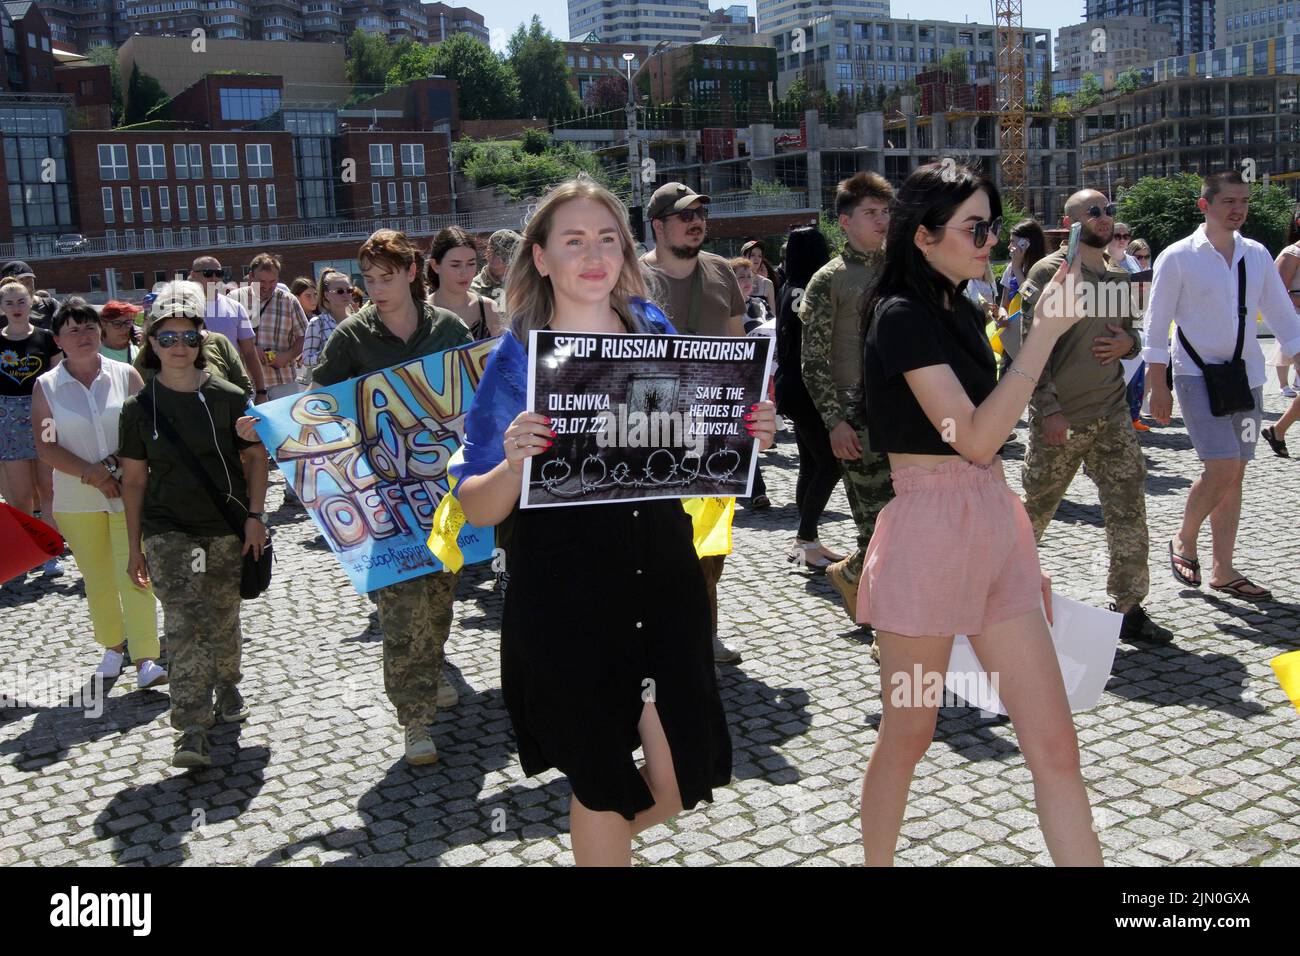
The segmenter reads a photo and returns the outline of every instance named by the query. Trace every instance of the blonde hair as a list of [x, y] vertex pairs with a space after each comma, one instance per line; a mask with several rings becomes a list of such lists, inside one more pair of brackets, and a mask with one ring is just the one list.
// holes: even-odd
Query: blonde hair
[[584, 173], [552, 188], [541, 200], [527, 223], [505, 279], [505, 314], [511, 317], [511, 331], [526, 346], [529, 330], [547, 328], [555, 309], [555, 298], [551, 280], [537, 272], [532, 251], [535, 245], [545, 247], [556, 211], [566, 203], [579, 199], [591, 199], [606, 207], [617, 224], [624, 259], [619, 278], [610, 295], [610, 304], [636, 332], [651, 331], [644, 321], [631, 310], [629, 303], [633, 297], [648, 298], [646, 280], [636, 255], [635, 242], [629, 225], [626, 206], [610, 191]]
[[0, 295], [3, 295], [5, 290], [10, 287], [14, 286], [20, 289], [24, 295], [28, 297], [29, 302], [34, 301], [32, 294], [24, 283], [16, 277], [7, 277], [0, 281]]

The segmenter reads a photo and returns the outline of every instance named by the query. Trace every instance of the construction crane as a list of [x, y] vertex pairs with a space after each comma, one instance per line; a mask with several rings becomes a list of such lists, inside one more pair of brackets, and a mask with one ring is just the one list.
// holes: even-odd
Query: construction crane
[[1012, 198], [1020, 208], [1028, 210], [1027, 191], [1027, 135], [1025, 57], [1023, 34], [1022, 0], [995, 0], [997, 95], [1000, 129], [999, 133], [1001, 188], [1004, 197]]

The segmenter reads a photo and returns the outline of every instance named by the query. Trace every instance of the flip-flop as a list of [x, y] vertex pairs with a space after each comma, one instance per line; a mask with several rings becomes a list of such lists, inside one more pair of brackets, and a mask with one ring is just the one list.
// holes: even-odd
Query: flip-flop
[[[1229, 594], [1245, 600], [1256, 601], [1269, 601], [1273, 599], [1272, 592], [1255, 584], [1245, 577], [1240, 577], [1222, 585], [1209, 585], [1213, 590]], [[1261, 589], [1260, 593], [1252, 593], [1241, 588], [1242, 584]]]
[[[1171, 569], [1176, 579], [1181, 583], [1189, 587], [1199, 588], [1202, 582], [1199, 574], [1200, 566], [1198, 559], [1184, 557], [1174, 551], [1172, 541], [1168, 545]], [[1180, 563], [1195, 574], [1195, 579], [1180, 570]]]

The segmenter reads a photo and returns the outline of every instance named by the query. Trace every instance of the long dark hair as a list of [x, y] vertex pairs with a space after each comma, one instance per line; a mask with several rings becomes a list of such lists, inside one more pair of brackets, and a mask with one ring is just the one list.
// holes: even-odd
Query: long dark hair
[[788, 289], [805, 288], [815, 272], [830, 261], [832, 257], [828, 241], [818, 227], [814, 226], [797, 227], [791, 231], [787, 240], [785, 261], [786, 265], [786, 285]]
[[[897, 295], [907, 295], [937, 314], [958, 307], [963, 282], [956, 285], [932, 267], [914, 241], [920, 225], [932, 233], [947, 224], [959, 206], [978, 190], [983, 189], [989, 197], [991, 221], [1001, 217], [1002, 205], [996, 186], [979, 172], [966, 166], [932, 163], [918, 168], [906, 179], [895, 200], [886, 241], [883, 272], [873, 294], [864, 299], [863, 314], [868, 324], [872, 321], [877, 303]], [[989, 242], [996, 243], [997, 236], [989, 236]]]
[[1027, 240], [1029, 244], [1022, 260], [1022, 266], [1025, 274], [1039, 261], [1047, 255], [1047, 245], [1045, 233], [1042, 227], [1035, 219], [1028, 218], [1019, 222], [1011, 229], [1010, 234], [1012, 238], [1022, 238]]

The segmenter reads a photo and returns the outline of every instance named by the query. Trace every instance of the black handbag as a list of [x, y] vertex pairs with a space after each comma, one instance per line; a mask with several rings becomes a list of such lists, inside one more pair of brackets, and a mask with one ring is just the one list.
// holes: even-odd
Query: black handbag
[[1202, 372], [1204, 377], [1212, 415], [1220, 417], [1255, 409], [1255, 402], [1249, 382], [1246, 365], [1242, 357], [1247, 313], [1246, 304], [1246, 272], [1244, 256], [1238, 263], [1238, 328], [1235, 351], [1232, 360], [1224, 363], [1206, 364], [1187, 340], [1180, 327], [1178, 334], [1183, 349]]
[[[143, 391], [137, 393], [137, 400], [146, 416], [152, 416], [156, 422], [158, 431], [174, 448], [182, 461], [201, 482], [217, 509], [221, 513], [240, 541], [244, 541], [244, 525], [247, 515], [240, 517], [232, 513], [227, 503], [227, 496], [220, 492], [213, 480], [201, 463], [180, 437], [166, 417], [157, 414], [150, 396]], [[242, 599], [256, 599], [269, 587], [272, 575], [273, 551], [268, 529], [268, 538], [259, 557], [254, 557], [252, 550], [242, 555], [240, 594]]]

